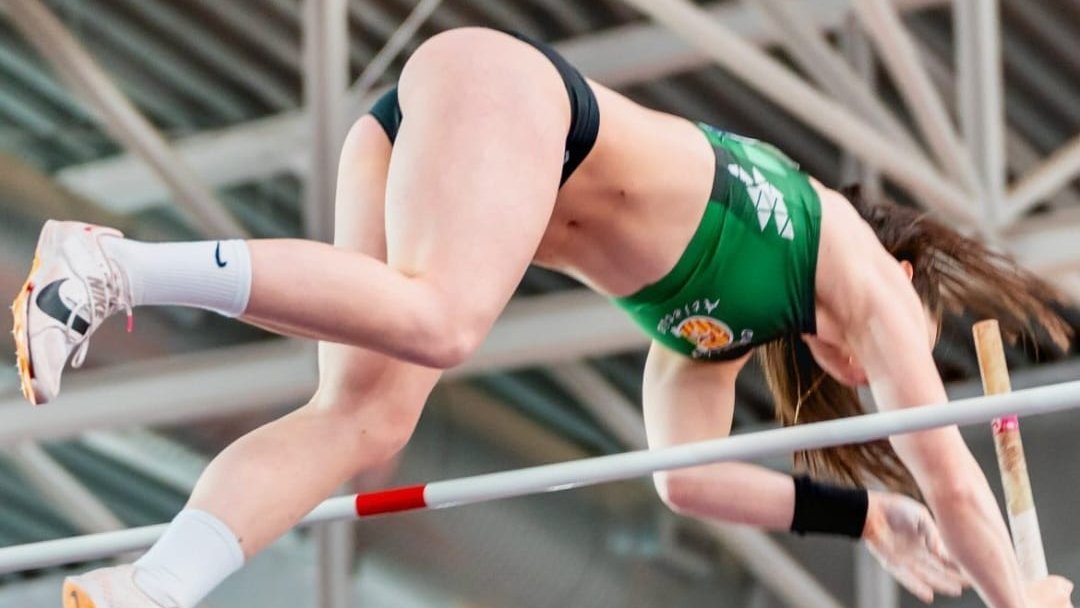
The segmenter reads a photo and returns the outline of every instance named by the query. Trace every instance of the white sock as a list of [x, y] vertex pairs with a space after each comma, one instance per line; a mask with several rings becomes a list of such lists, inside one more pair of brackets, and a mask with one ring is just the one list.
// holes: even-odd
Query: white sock
[[206, 309], [231, 317], [240, 316], [247, 307], [251, 284], [251, 258], [246, 242], [242, 240], [148, 243], [106, 236], [100, 240], [106, 255], [113, 259], [126, 275], [131, 292], [133, 306], [146, 305], [177, 305]]
[[224, 580], [244, 564], [244, 555], [236, 536], [216, 517], [204, 511], [185, 509], [176, 516], [163, 535], [145, 555], [135, 562], [133, 579], [137, 587], [154, 601], [166, 608], [193, 608]]

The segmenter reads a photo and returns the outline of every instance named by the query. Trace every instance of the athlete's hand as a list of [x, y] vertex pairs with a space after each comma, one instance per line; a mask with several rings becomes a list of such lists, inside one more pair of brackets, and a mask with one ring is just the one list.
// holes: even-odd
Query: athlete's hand
[[1073, 588], [1073, 582], [1059, 576], [1048, 576], [1048, 577], [1028, 583], [1025, 589], [1025, 595], [1028, 606], [1051, 608], [1072, 608], [1071, 595]]
[[870, 551], [893, 577], [913, 594], [926, 603], [932, 602], [935, 592], [958, 597], [969, 583], [965, 576], [948, 554], [934, 521], [927, 508], [915, 500], [899, 494], [870, 491], [866, 526], [862, 535]]

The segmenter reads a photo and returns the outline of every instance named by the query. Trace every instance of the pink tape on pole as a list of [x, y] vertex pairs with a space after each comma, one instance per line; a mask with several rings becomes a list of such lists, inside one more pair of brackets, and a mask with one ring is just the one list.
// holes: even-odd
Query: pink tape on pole
[[1019, 430], [1019, 422], [1017, 416], [1007, 416], [992, 420], [992, 430], [994, 435]]
[[356, 512], [359, 517], [405, 511], [424, 508], [427, 506], [424, 497], [425, 485], [417, 485], [357, 495], [355, 500]]

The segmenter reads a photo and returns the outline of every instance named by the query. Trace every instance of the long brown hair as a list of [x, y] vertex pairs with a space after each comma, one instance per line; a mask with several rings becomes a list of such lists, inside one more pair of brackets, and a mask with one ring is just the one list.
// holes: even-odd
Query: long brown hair
[[[857, 186], [840, 190], [872, 228], [885, 249], [899, 260], [906, 260], [913, 265], [913, 287], [940, 325], [946, 313], [967, 312], [979, 318], [997, 318], [1005, 337], [1027, 336], [1039, 342], [1050, 341], [1063, 350], [1067, 348], [1073, 331], [1053, 306], [1062, 299], [1052, 287], [1016, 265], [1011, 259], [913, 209], [885, 201], [871, 204], [864, 200]], [[861, 414], [865, 412], [856, 391], [832, 378], [817, 364], [803, 340], [792, 334], [760, 348], [760, 360], [774, 398], [777, 419], [784, 425], [814, 422]], [[817, 476], [859, 486], [874, 478], [895, 491], [919, 495], [912, 476], [886, 440], [794, 454], [796, 466]]]

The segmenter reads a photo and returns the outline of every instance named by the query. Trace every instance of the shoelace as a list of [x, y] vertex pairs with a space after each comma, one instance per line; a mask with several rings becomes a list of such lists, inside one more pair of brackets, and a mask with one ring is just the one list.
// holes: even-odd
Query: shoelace
[[130, 290], [126, 282], [126, 277], [113, 260], [112, 260], [101, 250], [101, 255], [108, 265], [108, 269], [103, 278], [95, 277], [88, 277], [82, 280], [89, 298], [86, 304], [78, 308], [86, 311], [89, 316], [89, 328], [85, 335], [80, 335], [73, 328], [73, 324], [78, 315], [73, 313], [68, 320], [67, 327], [69, 335], [79, 335], [76, 348], [71, 363], [72, 368], [80, 368], [84, 361], [89, 347], [90, 337], [96, 327], [105, 319], [121, 310], [125, 311], [127, 318], [127, 331], [131, 332], [133, 328], [133, 314], [129, 296]]

